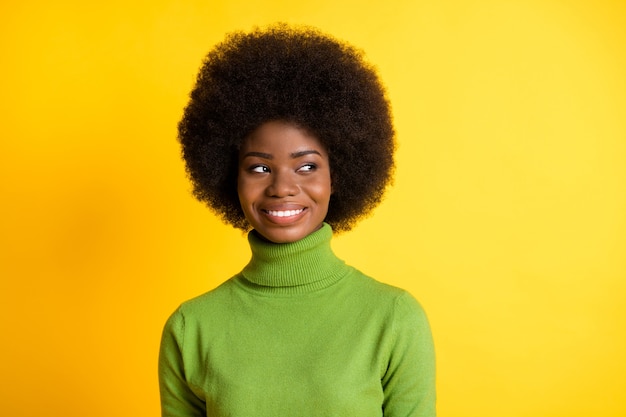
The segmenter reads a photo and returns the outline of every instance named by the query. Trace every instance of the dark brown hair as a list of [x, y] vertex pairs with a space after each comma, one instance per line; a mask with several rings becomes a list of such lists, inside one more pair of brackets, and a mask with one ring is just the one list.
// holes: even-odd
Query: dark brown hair
[[394, 133], [390, 108], [384, 89], [374, 68], [364, 61], [362, 52], [315, 29], [278, 24], [268, 28], [230, 34], [208, 54], [200, 70], [182, 119], [179, 124], [179, 138], [187, 171], [194, 187], [194, 195], [218, 214], [224, 221], [244, 230], [250, 229], [240, 206], [237, 193], [238, 151], [242, 140], [263, 123], [274, 120], [286, 121], [305, 129], [319, 139], [329, 153], [333, 190], [326, 220], [336, 231], [346, 231], [379, 204], [393, 174]]

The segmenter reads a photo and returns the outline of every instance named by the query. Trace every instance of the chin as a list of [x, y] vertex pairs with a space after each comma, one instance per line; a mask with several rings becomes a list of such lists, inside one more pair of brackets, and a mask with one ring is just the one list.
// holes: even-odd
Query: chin
[[306, 237], [321, 227], [321, 222], [319, 226], [311, 227], [302, 226], [296, 227], [263, 227], [255, 228], [257, 232], [267, 240], [276, 243], [292, 243], [300, 240]]

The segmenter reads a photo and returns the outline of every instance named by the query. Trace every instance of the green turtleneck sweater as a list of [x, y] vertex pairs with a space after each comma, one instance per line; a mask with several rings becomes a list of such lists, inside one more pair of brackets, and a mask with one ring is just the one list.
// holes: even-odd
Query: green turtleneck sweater
[[330, 245], [333, 230], [326, 225], [297, 243], [275, 244], [264, 241], [253, 232], [248, 235], [253, 257], [243, 271], [210, 292], [182, 304], [167, 321], [162, 338], [159, 365], [162, 416], [300, 417], [317, 416], [357, 417], [392, 416], [435, 416], [435, 376], [433, 343], [427, 319], [421, 307], [407, 292], [378, 282], [347, 265], [333, 254]]

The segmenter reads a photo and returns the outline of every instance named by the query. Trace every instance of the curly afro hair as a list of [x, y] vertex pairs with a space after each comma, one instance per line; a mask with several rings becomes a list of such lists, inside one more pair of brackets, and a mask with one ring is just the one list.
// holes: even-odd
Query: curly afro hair
[[277, 24], [264, 29], [256, 29], [249, 33], [239, 32], [230, 34], [207, 55], [200, 70], [182, 119], [179, 124], [179, 139], [188, 174], [193, 184], [195, 197], [206, 204], [227, 223], [243, 230], [250, 229], [239, 203], [237, 188], [238, 154], [241, 141], [263, 123], [270, 121], [285, 121], [304, 129], [316, 136], [328, 151], [333, 188], [326, 220], [336, 231], [347, 231], [379, 204], [387, 187], [392, 180], [395, 146], [391, 112], [385, 91], [373, 67], [364, 61], [362, 52], [315, 29]]

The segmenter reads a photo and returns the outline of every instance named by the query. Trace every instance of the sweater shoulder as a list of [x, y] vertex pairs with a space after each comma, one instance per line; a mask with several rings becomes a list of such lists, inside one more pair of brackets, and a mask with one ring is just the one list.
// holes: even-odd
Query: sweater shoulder
[[192, 317], [196, 315], [206, 313], [230, 303], [229, 300], [234, 289], [233, 281], [236, 276], [230, 278], [214, 288], [204, 293], [182, 302], [176, 311], [186, 317]]
[[387, 300], [395, 300], [403, 298], [414, 298], [407, 290], [380, 281], [366, 274], [355, 268], [353, 268], [353, 273], [352, 275], [356, 286], [360, 288], [361, 291], [369, 292], [378, 297], [381, 297]]
[[418, 316], [425, 320], [425, 312], [419, 301], [407, 290], [380, 281], [353, 268], [354, 270], [353, 277], [358, 295], [366, 299], [369, 298], [373, 304], [379, 305], [384, 304], [396, 312], [394, 313], [401, 317], [407, 315]]

